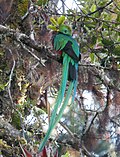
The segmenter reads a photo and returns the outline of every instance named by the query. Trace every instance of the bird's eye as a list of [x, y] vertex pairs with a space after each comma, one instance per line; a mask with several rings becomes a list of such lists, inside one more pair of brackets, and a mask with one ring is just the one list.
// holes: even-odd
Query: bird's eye
[[65, 33], [67, 33], [67, 30], [65, 30]]

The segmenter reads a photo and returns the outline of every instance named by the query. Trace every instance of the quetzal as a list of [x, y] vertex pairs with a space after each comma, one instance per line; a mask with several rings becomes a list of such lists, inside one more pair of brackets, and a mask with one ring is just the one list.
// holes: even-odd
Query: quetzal
[[[79, 46], [77, 42], [72, 36], [72, 31], [70, 27], [64, 24], [59, 25], [59, 29], [58, 33], [53, 37], [53, 45], [54, 49], [60, 53], [60, 59], [63, 66], [62, 69], [62, 78], [59, 91], [58, 94], [54, 107], [51, 117], [49, 127], [45, 137], [39, 147], [39, 153], [43, 149], [52, 131], [61, 118], [65, 108], [67, 105], [71, 95], [72, 95], [73, 92], [72, 102], [73, 102], [76, 91], [77, 84], [78, 64], [78, 63], [80, 59], [80, 55]], [[66, 90], [67, 81], [69, 81], [69, 85], [67, 91]], [[59, 108], [59, 113], [58, 111]]]

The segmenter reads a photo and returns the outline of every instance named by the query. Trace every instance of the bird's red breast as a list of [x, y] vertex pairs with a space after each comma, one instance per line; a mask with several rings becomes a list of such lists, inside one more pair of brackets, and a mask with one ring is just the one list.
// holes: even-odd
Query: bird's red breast
[[59, 54], [62, 55], [62, 51], [61, 50], [56, 52]]

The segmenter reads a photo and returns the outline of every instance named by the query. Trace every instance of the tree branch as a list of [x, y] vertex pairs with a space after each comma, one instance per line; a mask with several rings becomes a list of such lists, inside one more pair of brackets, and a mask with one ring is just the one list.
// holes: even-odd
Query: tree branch
[[99, 7], [94, 11], [87, 14], [86, 16], [91, 15], [101, 10], [102, 10], [112, 3], [113, 3], [113, 0], [112, 0], [105, 5], [106, 6]]
[[[50, 49], [46, 47], [44, 46], [46, 45], [42, 45], [38, 44], [28, 36], [25, 34], [18, 32], [17, 30], [11, 29], [8, 27], [1, 25], [0, 26], [0, 33], [1, 35], [5, 35], [11, 38], [17, 42], [23, 45], [23, 44], [41, 53], [41, 56], [44, 52], [44, 56], [45, 54], [47, 58], [48, 57], [52, 59], [57, 61], [58, 63], [58, 58], [56, 56], [52, 55]], [[34, 54], [27, 50], [27, 52], [28, 52], [35, 58], [39, 61], [40, 61], [40, 58], [38, 57]]]
[[2, 25], [0, 25], [0, 34], [4, 34], [10, 37], [18, 42], [21, 42], [26, 45], [29, 46], [29, 47], [34, 49], [38, 51], [42, 51], [43, 49], [43, 47], [35, 43], [34, 40], [33, 40], [28, 36], [25, 34], [19, 32], [13, 29], [11, 29]]
[[[51, 55], [51, 54], [49, 49], [37, 44], [38, 43], [33, 42], [35, 41], [33, 40], [28, 36], [25, 34], [19, 32], [15, 30], [9, 28], [2, 25], [0, 25], [0, 34], [4, 34], [11, 37], [13, 39], [20, 43], [22, 42], [22, 43], [39, 52], [41, 52], [41, 55], [43, 52], [46, 56], [55, 60], [57, 61], [59, 60], [55, 57], [57, 56]], [[80, 65], [78, 66], [83, 66], [94, 67], [94, 70], [92, 67], [92, 72], [93, 72], [97, 75], [98, 79], [99, 77], [100, 79], [106, 87], [108, 87], [112, 89], [116, 89], [118, 91], [120, 91], [120, 90], [117, 86], [116, 88], [115, 86], [112, 82], [105, 74], [103, 69], [104, 69], [103, 67], [99, 66], [97, 66], [97, 69], [95, 65], [90, 65], [90, 64], [88, 65]], [[110, 68], [109, 70], [111, 70]]]

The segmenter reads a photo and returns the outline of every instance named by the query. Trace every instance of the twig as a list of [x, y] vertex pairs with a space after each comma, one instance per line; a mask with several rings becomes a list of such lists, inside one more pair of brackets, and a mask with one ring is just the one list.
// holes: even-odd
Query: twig
[[94, 11], [87, 14], [87, 15], [91, 15], [101, 10], [102, 10], [112, 3], [113, 3], [113, 0], [112, 0], [105, 5], [106, 6], [99, 7]]
[[29, 12], [28, 11], [22, 16], [21, 20], [22, 18], [22, 22], [29, 16]]
[[11, 29], [2, 25], [0, 25], [0, 34], [5, 34], [5, 35], [10, 37], [14, 40], [18, 42], [22, 45], [25, 50], [26, 48], [27, 52], [28, 52], [35, 58], [40, 62], [42, 60], [38, 57], [23, 45], [29, 46], [28, 47], [33, 49], [41, 53], [42, 55], [43, 53], [47, 56], [45, 57], [48, 57], [57, 61], [59, 60], [56, 58], [56, 56], [51, 55], [51, 52], [49, 48], [48, 48], [44, 45], [40, 45], [35, 42], [28, 36], [26, 34], [20, 33], [13, 29]]
[[98, 112], [96, 112], [96, 113], [91, 121], [91, 122], [87, 130], [86, 129], [86, 133], [83, 134], [85, 134], [90, 131], [90, 129], [94, 121], [98, 114]]
[[10, 74], [8, 84], [8, 88], [7, 86], [9, 95], [11, 101], [12, 107], [14, 107], [14, 103], [12, 97], [10, 87], [11, 89], [11, 83], [13, 74], [15, 67], [15, 65], [16, 63], [12, 52], [11, 49], [8, 49], [12, 57], [13, 63], [13, 64]]
[[27, 156], [20, 142], [19, 141], [19, 145], [24, 155], [24, 157], [28, 157]]
[[62, 127], [68, 132], [73, 139], [76, 139], [74, 135], [68, 127], [61, 122], [59, 122]]
[[24, 49], [31, 54], [34, 58], [38, 60], [42, 66], [46, 66], [42, 63], [41, 64], [41, 59], [37, 56], [31, 51], [26, 47], [25, 46], [21, 41], [21, 45], [23, 48]]
[[115, 121], [112, 119], [110, 119], [110, 121], [119, 127], [120, 127], [120, 124]]

